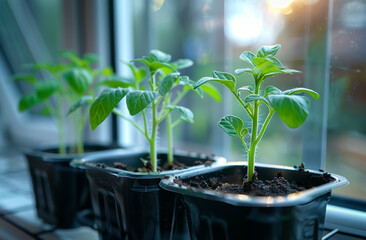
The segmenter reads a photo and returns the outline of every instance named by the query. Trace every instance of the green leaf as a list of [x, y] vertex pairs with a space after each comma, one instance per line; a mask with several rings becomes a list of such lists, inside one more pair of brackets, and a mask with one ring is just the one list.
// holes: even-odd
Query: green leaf
[[248, 95], [244, 100], [245, 103], [247, 103], [258, 100], [262, 101], [269, 105], [271, 104], [267, 101], [267, 99], [259, 95], [253, 94], [252, 95]]
[[158, 70], [158, 69], [162, 69], [165, 74], [172, 73], [172, 72], [176, 72], [177, 70], [171, 65], [167, 63], [156, 62], [152, 62], [154, 63], [151, 63], [149, 67], [152, 72], [154, 72]]
[[282, 94], [282, 91], [276, 87], [272, 86], [267, 86], [265, 90], [265, 92], [264, 97], [268, 95], [275, 95]]
[[33, 86], [37, 81], [35, 77], [35, 76], [28, 74], [15, 74], [14, 76], [14, 80], [23, 81], [25, 81], [31, 83]]
[[240, 132], [241, 137], [246, 136], [244, 135], [248, 134], [248, 130], [249, 129], [245, 128], [241, 130], [243, 131]]
[[281, 68], [284, 68], [282, 64], [277, 58], [273, 57], [266, 57], [266, 59], [277, 65]]
[[232, 91], [235, 91], [235, 82], [234, 82], [230, 80], [225, 80], [216, 78], [208, 77], [204, 77], [200, 79], [199, 79], [196, 84], [195, 89], [200, 88], [198, 87], [202, 86], [202, 85], [212, 81], [217, 82], [218, 82], [224, 85]]
[[58, 82], [54, 80], [45, 80], [47, 81], [38, 82], [36, 83], [35, 88], [36, 93], [39, 99], [43, 100], [48, 98], [56, 92], [60, 87], [59, 82]]
[[235, 86], [236, 80], [234, 76], [229, 73], [223, 72], [213, 71], [213, 77], [204, 77], [197, 81], [195, 88], [197, 89], [197, 88], [206, 83], [211, 81], [218, 82], [224, 85], [228, 88], [233, 92], [235, 92]]
[[150, 91], [147, 91], [135, 90], [129, 92], [126, 97], [126, 102], [130, 115], [134, 116], [140, 112], [147, 107], [150, 103], [154, 101], [157, 96], [159, 96], [159, 93]]
[[188, 68], [189, 67], [193, 65], [194, 64], [192, 60], [188, 59], [179, 59], [175, 61], [172, 64], [175, 68], [180, 69]]
[[147, 70], [145, 68], [141, 67], [142, 68], [137, 68], [136, 70], [135, 77], [135, 81], [138, 83], [142, 82], [146, 77], [147, 75]]
[[90, 64], [94, 63], [98, 63], [99, 62], [99, 58], [98, 55], [91, 53], [87, 53], [83, 55], [83, 59], [87, 61]]
[[162, 97], [163, 96], [170, 91], [170, 90], [173, 86], [176, 81], [178, 80], [180, 73], [170, 73], [165, 76], [164, 77], [161, 81], [159, 87], [159, 93]]
[[110, 89], [105, 89], [93, 103], [91, 106], [90, 111], [90, 122], [92, 130], [95, 130], [97, 127], [99, 125], [107, 118], [114, 108], [128, 92], [129, 91], [128, 89], [118, 88], [108, 88]]
[[108, 77], [112, 76], [114, 72], [113, 69], [114, 68], [109, 67], [105, 67], [107, 68], [104, 68], [98, 71], [98, 74]]
[[296, 128], [300, 126], [306, 119], [309, 113], [310, 105], [309, 99], [307, 97], [295, 95], [270, 95], [266, 97], [271, 104], [271, 105], [277, 112], [281, 120], [287, 124], [291, 128]]
[[180, 114], [180, 118], [185, 121], [191, 123], [195, 122], [194, 121], [193, 118], [193, 114], [191, 110], [187, 108], [180, 106], [167, 106], [168, 109], [171, 109], [176, 112]]
[[40, 113], [42, 113], [40, 114], [46, 116], [51, 115], [49, 108], [46, 107], [42, 109]]
[[242, 136], [241, 134], [243, 127], [243, 123], [241, 119], [235, 116], [231, 115], [230, 115], [222, 118], [218, 124], [229, 136]]
[[236, 79], [232, 74], [225, 72], [213, 71], [213, 73], [212, 73], [214, 78], [222, 79], [223, 80], [230, 80], [235, 83], [236, 83]]
[[183, 92], [188, 92], [186, 91], [193, 90], [198, 96], [199, 94], [200, 98], [203, 98], [203, 91], [200, 87], [198, 88], [193, 87], [195, 86], [195, 82], [191, 80], [190, 79], [190, 83], [186, 85], [185, 86]]
[[281, 45], [280, 44], [276, 44], [278, 45], [266, 46], [261, 47], [257, 53], [257, 57], [272, 57], [278, 52], [281, 47]]
[[119, 88], [117, 87], [126, 88], [133, 86], [135, 86], [135, 83], [133, 79], [129, 78], [125, 78], [117, 76], [113, 76], [106, 78], [106, 79], [99, 82], [98, 84], [114, 88]]
[[171, 58], [171, 55], [165, 53], [159, 50], [151, 50], [149, 55], [154, 61], [159, 62], [169, 62]]
[[294, 69], [283, 69], [283, 71], [282, 69], [283, 73], [290, 73], [290, 74], [294, 73], [298, 73], [302, 72]]
[[246, 51], [248, 52], [244, 52], [240, 55], [240, 59], [252, 65], [253, 66], [255, 66], [253, 62], [253, 58], [257, 57], [251, 52]]
[[190, 79], [188, 76], [181, 76], [179, 80], [179, 84], [181, 85], [185, 85], [190, 84], [193, 82], [192, 88], [193, 87], [195, 86], [195, 82], [191, 80]]
[[256, 80], [263, 80], [268, 77], [274, 75], [283, 73], [283, 72], [281, 67], [265, 58], [254, 58], [253, 61], [254, 62], [256, 66], [253, 70], [255, 77], [256, 75]]
[[72, 51], [68, 50], [64, 50], [59, 53], [60, 56], [65, 58], [69, 60], [74, 63], [78, 64], [79, 65], [81, 61], [78, 57], [76, 53]]
[[253, 73], [252, 69], [248, 68], [244, 68], [246, 69], [236, 69], [235, 72], [237, 75], [240, 75], [247, 72], [248, 73], [254, 74]]
[[42, 102], [35, 93], [34, 94], [26, 95], [23, 97], [21, 99], [19, 103], [18, 108], [20, 112], [27, 110], [30, 108], [35, 106], [41, 103]]
[[93, 80], [93, 78], [92, 74], [88, 71], [84, 69], [80, 68], [71, 68], [63, 73], [63, 76], [68, 83], [71, 89], [77, 93], [80, 94], [84, 93], [88, 88], [91, 84]]
[[78, 109], [78, 108], [88, 105], [94, 101], [94, 97], [89, 95], [84, 95], [86, 96], [83, 96], [70, 107], [69, 111], [68, 111], [66, 116], [70, 115], [72, 113]]
[[318, 99], [320, 95], [316, 92], [313, 90], [305, 88], [295, 88], [293, 89], [287, 90], [282, 92], [283, 94], [288, 95], [296, 94], [300, 93], [305, 92], [312, 96], [314, 99]]
[[252, 86], [245, 86], [241, 87], [236, 91], [241, 92], [247, 92], [251, 94], [255, 93], [254, 92], [254, 87]]
[[217, 88], [215, 87], [211, 84], [207, 83], [207, 84], [200, 86], [201, 87], [198, 89], [202, 89], [203, 92], [207, 94], [216, 101], [219, 102], [221, 101], [221, 95]]

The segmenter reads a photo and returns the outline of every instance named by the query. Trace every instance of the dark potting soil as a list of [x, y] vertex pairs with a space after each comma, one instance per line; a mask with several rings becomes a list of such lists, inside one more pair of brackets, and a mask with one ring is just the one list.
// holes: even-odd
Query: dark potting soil
[[[185, 169], [190, 167], [192, 166], [187, 166], [187, 165], [176, 160], [174, 160], [173, 163], [164, 163], [162, 167], [160, 166], [157, 167], [157, 171], [159, 172], [163, 171], [176, 170], [180, 170]], [[151, 172], [153, 171], [153, 167], [151, 163], [149, 162], [147, 162], [144, 167], [136, 169], [135, 172]], [[212, 163], [212, 161], [205, 161], [205, 162], [197, 160], [197, 161], [194, 162], [194, 166], [201, 165], [210, 166]]]
[[[200, 189], [204, 189], [223, 192], [225, 193], [242, 194], [256, 196], [283, 196], [305, 190], [314, 187], [307, 184], [302, 183], [298, 183], [294, 181], [290, 182], [281, 176], [283, 175], [279, 174], [271, 180], [260, 180], [256, 171], [254, 174], [252, 181], [248, 181], [245, 177], [243, 180], [243, 184], [231, 184], [226, 182], [226, 177], [221, 174], [215, 177], [206, 178], [202, 176], [198, 176], [193, 179], [190, 179], [186, 181], [179, 178], [174, 179], [174, 182], [180, 185], [183, 185], [189, 188], [194, 187]], [[330, 174], [325, 172], [321, 175], [315, 175], [311, 178], [316, 178], [317, 182], [326, 183], [333, 181]], [[298, 171], [303, 172], [305, 171], [305, 166], [306, 165], [302, 164], [298, 167]]]
[[[120, 162], [114, 162], [114, 168], [135, 172], [151, 172], [153, 171], [153, 167], [150, 161], [145, 161], [144, 159], [145, 164], [143, 167], [135, 169], [129, 167], [125, 164]], [[157, 167], [158, 172], [172, 170], [178, 170], [185, 169], [190, 167], [192, 166], [187, 166], [187, 165], [176, 160], [174, 160], [172, 164], [168, 163], [165, 163], [162, 167], [160, 166]], [[206, 160], [208, 161], [200, 161], [198, 160], [194, 162], [193, 166], [203, 165], [207, 166], [211, 166], [212, 165], [212, 161]], [[96, 166], [101, 168], [105, 168], [108, 166], [104, 163], [96, 163]]]

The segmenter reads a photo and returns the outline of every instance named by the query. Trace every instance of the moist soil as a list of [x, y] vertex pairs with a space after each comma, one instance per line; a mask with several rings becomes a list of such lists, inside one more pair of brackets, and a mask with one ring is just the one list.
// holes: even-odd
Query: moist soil
[[[152, 164], [148, 161], [143, 160], [143, 162], [146, 162], [143, 167], [135, 169], [128, 167], [126, 164], [118, 162], [114, 162], [114, 168], [135, 172], [153, 172], [153, 168]], [[168, 163], [164, 163], [163, 166], [158, 166], [157, 169], [158, 172], [166, 171], [171, 170], [180, 170], [188, 168], [192, 166], [188, 165], [187, 165], [176, 160], [174, 160], [172, 164]], [[206, 160], [208, 161], [200, 161], [198, 160], [193, 163], [193, 166], [196, 166], [201, 165], [210, 166], [212, 165], [212, 161]], [[104, 163], [97, 163], [96, 166], [98, 167], [105, 168], [108, 166]]]
[[[205, 178], [202, 176], [198, 176], [192, 179], [185, 181], [179, 178], [174, 179], [174, 182], [180, 185], [183, 185], [189, 188], [194, 187], [202, 190], [204, 189], [227, 193], [240, 194], [250, 195], [255, 196], [283, 196], [305, 190], [314, 187], [310, 185], [302, 183], [298, 183], [294, 181], [290, 182], [284, 178], [279, 174], [271, 180], [259, 180], [258, 175], [255, 171], [252, 181], [248, 181], [245, 177], [243, 180], [243, 184], [231, 184], [226, 182], [226, 178], [221, 174], [216, 177]], [[326, 183], [333, 181], [329, 173], [324, 172], [322, 175], [313, 175], [317, 182]], [[303, 172], [305, 171], [305, 166], [306, 165], [302, 164], [298, 167], [298, 171]]]

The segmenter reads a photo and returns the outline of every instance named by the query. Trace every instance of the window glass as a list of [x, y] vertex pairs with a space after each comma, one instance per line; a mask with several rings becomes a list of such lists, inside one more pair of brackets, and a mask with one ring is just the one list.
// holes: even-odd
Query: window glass
[[326, 169], [332, 172], [338, 173], [345, 176], [350, 181], [350, 185], [344, 188], [336, 189], [335, 193], [354, 198], [361, 199], [366, 199], [366, 188], [365, 184], [366, 164], [366, 97], [365, 93], [366, 89], [366, 50], [365, 46], [366, 40], [366, 1], [342, 1], [338, 0], [334, 2], [331, 56], [331, 67], [329, 97], [327, 142]]
[[[366, 122], [365, 73], [366, 0], [345, 1], [295, 0], [274, 1], [234, 0], [166, 1], [162, 0], [148, 1], [133, 1], [134, 15], [134, 49], [135, 57], [148, 54], [149, 49], [156, 48], [171, 54], [173, 58], [191, 58], [196, 64], [183, 72], [195, 80], [210, 75], [213, 69], [233, 73], [234, 69], [247, 66], [238, 58], [242, 52], [248, 50], [255, 53], [260, 46], [280, 43], [282, 47], [278, 55], [286, 67], [301, 70], [300, 74], [275, 76], [268, 79], [263, 86], [275, 85], [283, 90], [302, 86], [314, 89], [322, 96], [316, 101], [311, 100], [311, 110], [307, 123], [296, 129], [290, 129], [275, 115], [257, 151], [257, 161], [292, 166], [304, 162], [314, 169], [325, 167], [327, 171], [338, 173], [348, 178], [352, 182], [349, 186], [335, 191], [338, 195], [366, 199], [366, 189], [363, 183], [366, 170]], [[206, 96], [203, 100], [194, 94], [189, 95], [182, 104], [192, 109], [195, 115], [195, 123], [191, 125], [184, 123], [175, 129], [175, 148], [222, 154], [231, 161], [246, 160], [246, 155], [238, 139], [227, 137], [217, 125], [220, 118], [230, 113], [244, 117], [240, 107], [223, 87], [216, 85], [222, 95], [222, 102], [218, 103]], [[163, 125], [160, 130], [159, 145], [165, 147], [165, 130]], [[243, 86], [251, 82], [249, 74], [237, 78]]]

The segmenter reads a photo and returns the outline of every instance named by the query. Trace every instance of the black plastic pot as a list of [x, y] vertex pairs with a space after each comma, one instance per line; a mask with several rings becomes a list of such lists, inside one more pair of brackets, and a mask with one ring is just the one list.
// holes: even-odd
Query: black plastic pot
[[[178, 202], [182, 203], [187, 214], [186, 218], [189, 226], [190, 236], [192, 240], [218, 239], [222, 240], [235, 239], [288, 240], [308, 240], [321, 239], [327, 202], [333, 188], [348, 184], [347, 180], [340, 176], [332, 174], [334, 181], [323, 185], [315, 176], [323, 173], [314, 171], [302, 172], [290, 167], [259, 164], [255, 167], [261, 179], [273, 179], [280, 172], [289, 182], [294, 181], [301, 183], [312, 184], [317, 186], [307, 190], [285, 196], [264, 197], [235, 194], [228, 194], [212, 191], [185, 187], [174, 183], [174, 177], [161, 181], [160, 186], [169, 191], [176, 193], [181, 198]], [[229, 183], [241, 184], [246, 173], [246, 169], [244, 163], [231, 163], [225, 165], [177, 175], [184, 181], [198, 176], [211, 177], [224, 176]]]
[[[184, 214], [183, 208], [175, 203], [176, 194], [164, 190], [159, 187], [160, 180], [165, 177], [191, 170], [189, 169], [165, 171], [158, 173], [142, 173], [120, 170], [112, 167], [114, 162], [122, 162], [127, 165], [134, 168], [144, 166], [140, 159], [148, 157], [148, 152], [131, 152], [122, 150], [86, 157], [78, 162], [74, 161], [72, 162], [80, 167], [85, 168], [90, 185], [94, 214], [96, 218], [96, 224], [101, 239], [167, 239], [171, 238], [176, 239], [187, 239], [188, 235], [187, 225], [183, 222], [176, 227], [176, 231], [170, 237], [172, 226], [172, 220], [173, 212], [177, 215]], [[215, 162], [220, 161], [224, 163], [225, 159], [217, 157], [210, 157], [201, 154], [185, 153], [175, 153], [174, 158], [188, 166], [193, 166], [194, 162], [200, 160], [204, 162], [208, 160]], [[167, 162], [167, 154], [161, 152], [158, 157], [162, 163]], [[192, 167], [191, 169], [211, 168], [211, 166], [206, 166], [201, 165]], [[103, 168], [97, 167], [95, 163], [104, 163], [109, 166]]]
[[91, 155], [95, 152], [101, 152], [110, 151], [110, 147], [94, 145], [85, 146], [85, 155], [60, 155], [57, 148], [44, 148], [36, 150], [29, 150], [24, 152], [26, 156], [32, 181], [33, 188], [38, 216], [46, 223], [62, 228], [67, 228], [76, 227], [82, 224], [78, 219], [79, 213], [85, 221], [93, 222], [92, 216], [89, 185], [84, 170], [71, 167], [70, 162], [75, 158], [81, 158], [82, 156]]

